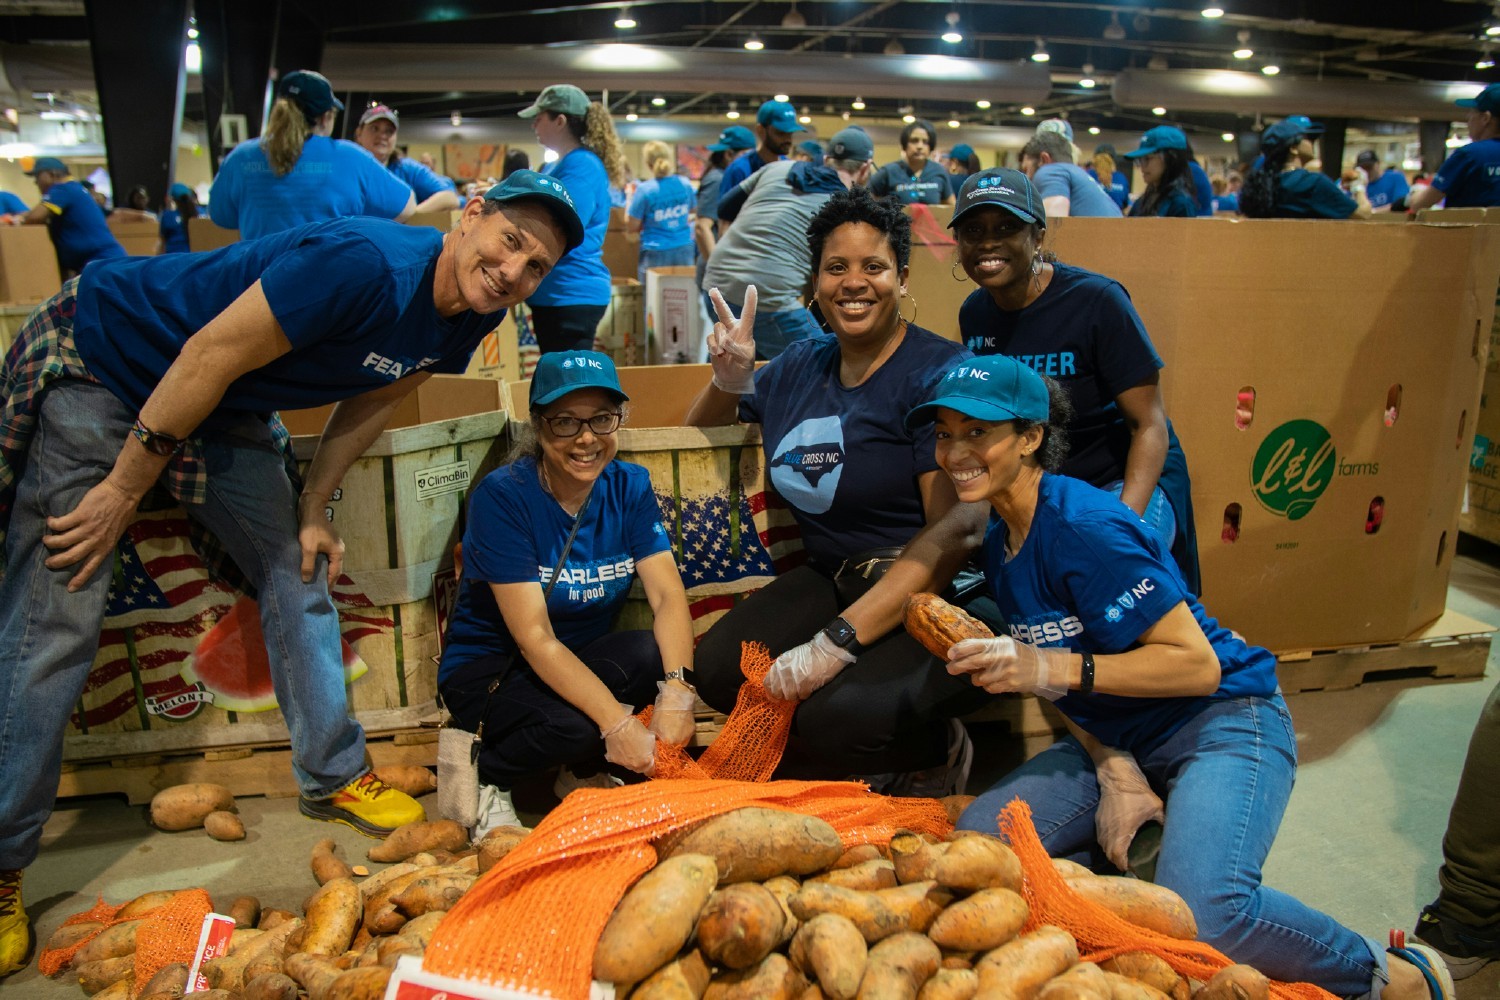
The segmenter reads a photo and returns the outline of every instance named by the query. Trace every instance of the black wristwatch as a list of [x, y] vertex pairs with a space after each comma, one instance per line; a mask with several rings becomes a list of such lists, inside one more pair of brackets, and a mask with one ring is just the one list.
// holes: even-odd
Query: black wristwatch
[[149, 429], [140, 420], [136, 420], [131, 430], [132, 434], [149, 453], [162, 457], [170, 457], [182, 448], [186, 442], [184, 439]]
[[857, 640], [855, 628], [844, 618], [840, 616], [822, 630], [822, 634], [837, 646], [852, 654], [857, 655], [863, 652], [865, 647]]

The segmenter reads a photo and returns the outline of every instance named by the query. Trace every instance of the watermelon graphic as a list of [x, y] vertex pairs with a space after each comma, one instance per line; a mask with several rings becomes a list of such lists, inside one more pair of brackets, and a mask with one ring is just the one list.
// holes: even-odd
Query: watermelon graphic
[[[228, 613], [201, 638], [192, 656], [181, 671], [181, 679], [189, 685], [198, 684], [213, 695], [212, 705], [223, 710], [248, 713], [265, 711], [277, 708], [270, 672], [270, 668], [256, 601], [242, 594]], [[368, 671], [368, 667], [346, 640], [340, 639], [347, 683], [356, 680]]]

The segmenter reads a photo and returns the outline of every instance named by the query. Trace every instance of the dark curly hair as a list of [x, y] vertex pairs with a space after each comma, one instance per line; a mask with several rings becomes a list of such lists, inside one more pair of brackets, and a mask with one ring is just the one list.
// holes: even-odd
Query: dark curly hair
[[911, 224], [909, 218], [899, 205], [892, 200], [874, 198], [865, 188], [856, 187], [832, 196], [808, 223], [807, 232], [814, 274], [820, 267], [825, 243], [829, 234], [841, 225], [853, 223], [865, 223], [883, 233], [895, 256], [898, 270], [908, 267], [911, 250]]
[[1252, 169], [1245, 178], [1240, 194], [1240, 213], [1249, 218], [1268, 218], [1277, 216], [1280, 190], [1280, 179], [1286, 164], [1296, 147], [1294, 143], [1273, 146], [1265, 150], [1263, 164], [1260, 168]]
[[1056, 474], [1069, 451], [1067, 427], [1073, 420], [1075, 411], [1067, 392], [1053, 379], [1043, 374], [1041, 378], [1047, 388], [1049, 399], [1049, 419], [1044, 423], [1023, 418], [1015, 418], [1012, 422], [1017, 435], [1039, 425], [1043, 427], [1042, 442], [1036, 453], [1040, 465], [1047, 472]]

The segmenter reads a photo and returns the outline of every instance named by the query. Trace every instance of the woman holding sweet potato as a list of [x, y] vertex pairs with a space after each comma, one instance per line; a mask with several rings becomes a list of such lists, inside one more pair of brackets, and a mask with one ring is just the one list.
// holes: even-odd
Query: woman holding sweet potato
[[1053, 700], [1072, 732], [978, 797], [957, 825], [995, 834], [997, 812], [1015, 796], [1029, 802], [1041, 842], [1056, 856], [1078, 855], [1098, 863], [1100, 852], [1122, 869], [1133, 833], [1146, 819], [1166, 817], [1155, 880], [1183, 896], [1197, 918], [1200, 939], [1280, 980], [1308, 980], [1336, 994], [1383, 996], [1385, 1000], [1452, 997], [1452, 981], [1438, 953], [1420, 945], [1388, 952], [1293, 898], [1261, 884], [1261, 868], [1275, 835], [1296, 774], [1296, 738], [1276, 681], [1274, 656], [1220, 627], [1190, 593], [1162, 541], [1116, 498], [1080, 480], [1053, 473], [1065, 451], [1066, 398], [1058, 387], [1015, 359], [988, 355], [952, 367], [929, 400], [907, 415], [909, 426], [935, 425], [937, 460], [963, 501], [986, 501], [994, 512], [982, 551], [985, 575], [1010, 635], [956, 642], [947, 652], [947, 670], [992, 693], [1025, 692]]

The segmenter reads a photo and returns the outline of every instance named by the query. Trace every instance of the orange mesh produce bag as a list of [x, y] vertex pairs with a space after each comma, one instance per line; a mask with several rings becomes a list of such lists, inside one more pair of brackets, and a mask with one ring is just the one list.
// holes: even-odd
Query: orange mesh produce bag
[[[137, 994], [153, 976], [165, 966], [175, 963], [191, 964], [200, 938], [204, 917], [213, 910], [209, 894], [201, 889], [190, 889], [179, 893], [163, 904], [145, 912], [136, 939], [132, 995]], [[79, 950], [100, 932], [96, 932], [67, 948], [43, 950], [38, 959], [38, 970], [50, 977], [63, 970]], [[68, 918], [62, 926], [97, 920], [101, 925], [100, 931], [121, 921], [117, 916], [123, 906], [113, 906], [100, 899], [93, 908]]]
[[[1055, 869], [1032, 824], [1030, 807], [1018, 798], [1005, 806], [999, 814], [999, 830], [1018, 856], [1025, 872], [1024, 893], [1031, 912], [1025, 930], [1029, 931], [1047, 923], [1068, 930], [1077, 940], [1082, 961], [1100, 962], [1129, 951], [1148, 951], [1162, 958], [1181, 975], [1205, 982], [1233, 961], [1206, 943], [1176, 939], [1129, 923], [1103, 907], [1074, 893]], [[1334, 1000], [1333, 995], [1312, 984], [1271, 982], [1271, 996], [1280, 1000]]]

